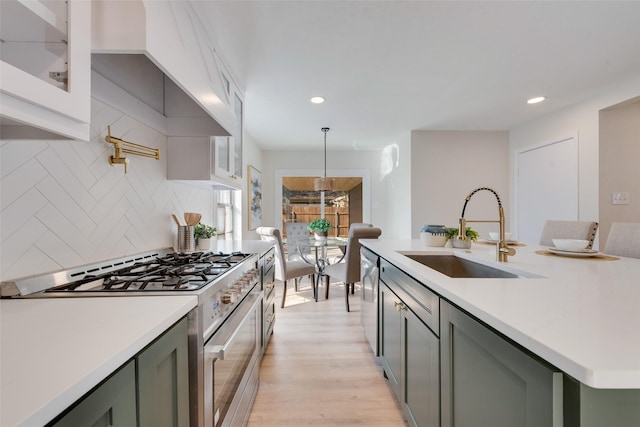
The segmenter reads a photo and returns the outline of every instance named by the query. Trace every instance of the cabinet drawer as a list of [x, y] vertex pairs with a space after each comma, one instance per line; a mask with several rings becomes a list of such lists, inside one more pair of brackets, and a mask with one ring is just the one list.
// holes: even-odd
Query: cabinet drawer
[[440, 331], [439, 296], [430, 290], [425, 286], [408, 275], [387, 261], [381, 258], [380, 261], [380, 279], [407, 304], [408, 308], [426, 325], [439, 337]]

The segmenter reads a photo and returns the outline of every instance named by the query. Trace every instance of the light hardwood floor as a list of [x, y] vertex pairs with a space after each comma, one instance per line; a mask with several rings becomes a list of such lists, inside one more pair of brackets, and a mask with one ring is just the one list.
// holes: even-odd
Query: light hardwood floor
[[295, 293], [291, 283], [284, 310], [279, 307], [282, 294], [282, 282], [276, 282], [276, 322], [273, 335], [261, 365], [259, 388], [247, 427], [320, 425], [324, 426], [347, 426], [356, 425], [388, 427], [407, 425], [403, 418], [399, 406], [382, 374], [381, 369], [369, 347], [360, 324], [360, 294], [357, 288], [355, 295], [350, 295], [351, 312], [347, 313], [344, 304], [344, 286], [340, 283], [331, 282], [329, 300], [324, 300], [324, 285], [317, 304], [313, 300], [309, 279], [302, 279], [300, 292]]

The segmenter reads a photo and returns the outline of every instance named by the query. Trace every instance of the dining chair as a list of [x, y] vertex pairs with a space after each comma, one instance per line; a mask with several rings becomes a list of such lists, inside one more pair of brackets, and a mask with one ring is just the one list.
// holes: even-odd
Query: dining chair
[[592, 248], [598, 227], [598, 223], [593, 221], [550, 220], [546, 220], [540, 239], [540, 245], [552, 247], [554, 245], [552, 239], [573, 239], [588, 240], [587, 250]]
[[[290, 222], [285, 224], [287, 253], [287, 261], [293, 261], [302, 260], [303, 256], [311, 253], [309, 242], [310, 234], [308, 227], [308, 223], [304, 222]], [[294, 278], [294, 290], [298, 292], [298, 278]]]
[[360, 261], [361, 263], [360, 250], [361, 246], [360, 239], [377, 239], [381, 234], [381, 229], [376, 227], [363, 227], [359, 225], [353, 224], [350, 226], [346, 248], [346, 252], [342, 262], [326, 266], [324, 270], [325, 280], [325, 298], [328, 299], [330, 277], [334, 277], [345, 284], [345, 306], [348, 313], [350, 311], [349, 304], [349, 292], [354, 293], [355, 283], [360, 281]]
[[604, 249], [604, 253], [619, 256], [636, 258], [640, 258], [640, 223], [617, 223], [613, 222], [611, 226]]
[[276, 259], [275, 268], [275, 279], [283, 282], [284, 286], [281, 307], [284, 308], [287, 291], [287, 280], [294, 279], [306, 276], [310, 276], [314, 293], [316, 292], [316, 271], [314, 266], [309, 264], [302, 260], [287, 260], [284, 256], [284, 248], [283, 243], [279, 229], [272, 227], [258, 227], [256, 231], [263, 241], [271, 241], [275, 243], [275, 255]]

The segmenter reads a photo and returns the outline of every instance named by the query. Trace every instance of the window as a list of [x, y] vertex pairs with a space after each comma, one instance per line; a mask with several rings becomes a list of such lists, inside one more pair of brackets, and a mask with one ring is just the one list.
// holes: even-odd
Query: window
[[241, 191], [227, 190], [215, 190], [214, 195], [215, 210], [214, 217], [215, 227], [217, 228], [218, 238], [224, 240], [241, 240], [241, 206], [240, 197]]

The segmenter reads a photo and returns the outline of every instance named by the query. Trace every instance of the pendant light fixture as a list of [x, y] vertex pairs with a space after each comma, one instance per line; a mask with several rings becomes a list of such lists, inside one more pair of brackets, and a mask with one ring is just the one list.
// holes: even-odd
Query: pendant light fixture
[[326, 143], [327, 133], [331, 128], [325, 127], [320, 129], [324, 134], [324, 174], [322, 178], [316, 178], [314, 181], [314, 187], [315, 191], [319, 191], [323, 192], [328, 191], [333, 191], [333, 187], [334, 179], [332, 178], [327, 179], [326, 172], [326, 158], [327, 154]]

